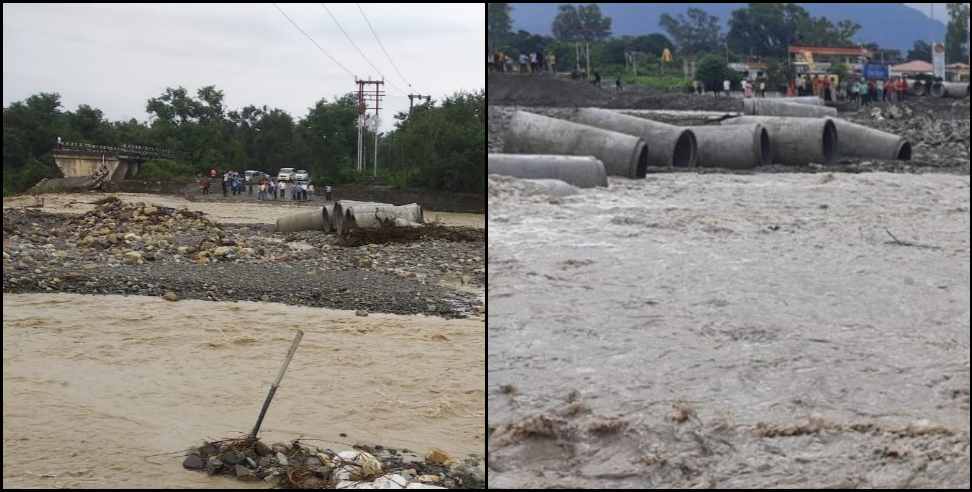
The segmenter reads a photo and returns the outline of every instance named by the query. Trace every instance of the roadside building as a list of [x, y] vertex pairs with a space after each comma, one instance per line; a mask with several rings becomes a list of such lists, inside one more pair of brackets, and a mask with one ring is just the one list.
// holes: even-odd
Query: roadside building
[[912, 78], [918, 75], [934, 75], [934, 68], [932, 64], [921, 60], [914, 60], [908, 62], [890, 67], [890, 73], [892, 77], [903, 76], [907, 78]]
[[811, 47], [807, 46], [789, 46], [788, 51], [788, 61], [794, 68], [797, 75], [827, 74], [831, 67], [840, 64], [847, 65], [852, 72], [861, 72], [865, 63], [872, 57], [871, 51], [864, 48]]
[[748, 62], [744, 63], [734, 63], [728, 64], [729, 68], [743, 75], [743, 79], [754, 80], [763, 78], [766, 76], [768, 67], [766, 63], [756, 62]]
[[970, 67], [968, 64], [958, 63], [957, 63], [946, 66], [946, 80], [953, 82], [968, 82], [970, 79]]

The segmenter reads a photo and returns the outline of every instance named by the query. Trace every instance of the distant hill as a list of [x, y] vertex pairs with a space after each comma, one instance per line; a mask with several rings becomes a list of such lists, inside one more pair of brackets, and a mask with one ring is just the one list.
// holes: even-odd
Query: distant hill
[[[933, 35], [937, 40], [944, 40], [946, 26], [903, 4], [806, 3], [801, 5], [813, 16], [824, 16], [835, 23], [846, 18], [852, 20], [863, 26], [856, 39], [860, 43], [877, 42], [881, 47], [901, 49], [904, 56], [917, 39], [929, 41]], [[724, 33], [728, 31], [728, 21], [733, 10], [747, 6], [743, 3], [638, 3], [600, 3], [602, 12], [613, 19], [612, 30], [614, 35], [640, 35], [655, 32], [664, 32], [659, 25], [659, 17], [665, 13], [672, 15], [684, 13], [691, 7], [701, 8], [710, 14], [718, 16], [723, 24]], [[551, 35], [551, 23], [557, 14], [558, 4], [528, 3], [512, 3], [514, 30], [524, 30], [538, 34]]]

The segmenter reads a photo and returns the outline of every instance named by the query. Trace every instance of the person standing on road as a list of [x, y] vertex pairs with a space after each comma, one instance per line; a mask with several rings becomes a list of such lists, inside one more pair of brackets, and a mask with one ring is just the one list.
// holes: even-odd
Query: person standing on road
[[555, 66], [556, 62], [556, 58], [554, 53], [550, 52], [547, 56], [547, 66], [548, 70], [552, 73], [556, 72]]
[[331, 202], [332, 200], [332, 188], [330, 185], [326, 185], [325, 188], [325, 201], [327, 202]]
[[616, 86], [617, 92], [622, 92], [623, 90], [621, 78], [620, 74], [616, 79]]
[[884, 80], [878, 80], [875, 85], [876, 95], [875, 102], [880, 103], [884, 101]]
[[519, 69], [520, 73], [528, 73], [528, 56], [524, 53], [519, 54]]
[[287, 185], [286, 181], [279, 181], [279, 196], [281, 200], [282, 200], [286, 199], [286, 195]]
[[730, 93], [731, 85], [730, 81], [727, 78], [723, 83], [723, 88], [724, 94], [726, 97], [730, 97]]
[[529, 56], [530, 70], [531, 73], [536, 73], [537, 71], [537, 56], [535, 52], [530, 52]]

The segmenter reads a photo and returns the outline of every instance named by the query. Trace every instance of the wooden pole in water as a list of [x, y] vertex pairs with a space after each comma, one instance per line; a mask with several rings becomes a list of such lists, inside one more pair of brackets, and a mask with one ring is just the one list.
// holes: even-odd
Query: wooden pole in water
[[270, 403], [290, 363], [303, 336], [303, 331], [298, 329], [296, 335], [288, 352], [284, 362], [264, 402], [257, 421], [249, 437], [249, 441], [255, 441]]

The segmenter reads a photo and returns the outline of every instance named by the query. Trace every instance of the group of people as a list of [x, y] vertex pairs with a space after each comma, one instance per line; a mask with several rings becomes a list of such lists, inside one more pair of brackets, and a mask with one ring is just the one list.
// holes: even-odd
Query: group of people
[[[259, 179], [255, 178], [249, 182], [245, 180], [242, 174], [236, 171], [226, 171], [222, 177], [223, 196], [243, 194], [245, 188], [249, 190], [249, 194], [253, 195], [253, 188], [257, 187], [257, 199], [262, 201], [267, 200], [285, 200], [289, 197], [292, 201], [308, 201], [315, 192], [315, 188], [312, 183], [305, 181], [294, 182], [280, 181], [263, 174]], [[202, 194], [206, 195], [210, 193], [211, 181], [219, 178], [218, 171], [214, 168], [200, 179], [199, 183]], [[329, 201], [333, 198], [331, 186], [325, 186], [325, 200]]]
[[747, 79], [742, 81], [743, 92], [746, 98], [758, 97], [765, 98], [766, 96], [766, 79], [751, 80]]
[[800, 77], [790, 85], [796, 96], [816, 96], [828, 102], [846, 99], [848, 92], [848, 86], [846, 81], [835, 83], [832, 77], [827, 75], [814, 75], [812, 76], [806, 75]]
[[849, 97], [861, 107], [880, 102], [896, 103], [905, 99], [908, 91], [908, 82], [902, 77], [896, 77], [887, 81], [879, 80], [872, 80], [868, 81], [860, 80], [850, 82], [849, 93]]
[[309, 200], [309, 196], [315, 193], [314, 184], [307, 182], [292, 182], [282, 181], [278, 182], [271, 178], [264, 177], [260, 181], [258, 187], [258, 200], [275, 200], [279, 199], [283, 200], [287, 199], [287, 192], [290, 191], [290, 199], [294, 201], [305, 201]]
[[545, 55], [540, 51], [525, 53], [520, 53], [516, 59], [500, 51], [495, 52], [487, 55], [487, 69], [491, 72], [503, 72], [510, 73], [517, 71], [520, 73], [537, 73], [547, 71], [555, 73], [556, 57], [552, 52]]
[[907, 81], [902, 77], [894, 77], [889, 80], [866, 80], [862, 78], [845, 79], [835, 83], [829, 75], [822, 76], [818, 75], [810, 76], [804, 75], [791, 83], [790, 91], [793, 95], [802, 96], [816, 96], [828, 102], [835, 101], [850, 101], [855, 102], [860, 106], [866, 106], [874, 103], [883, 102], [895, 103], [905, 99], [909, 87]]

